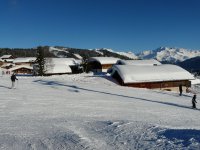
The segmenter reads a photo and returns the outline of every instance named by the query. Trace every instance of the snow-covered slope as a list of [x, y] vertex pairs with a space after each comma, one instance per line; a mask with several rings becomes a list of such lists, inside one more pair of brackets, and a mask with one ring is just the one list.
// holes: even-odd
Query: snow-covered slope
[[139, 58], [144, 59], [149, 59], [153, 58], [158, 60], [159, 61], [164, 62], [162, 61], [167, 62], [172, 62], [172, 63], [186, 60], [187, 59], [192, 58], [198, 56], [200, 56], [200, 51], [196, 50], [189, 50], [181, 48], [171, 48], [165, 47], [161, 47], [155, 50], [150, 50], [144, 51], [139, 54], [138, 55]]
[[132, 52], [131, 51], [127, 52], [118, 52], [111, 49], [105, 48], [101, 49], [98, 50], [106, 50], [111, 52], [114, 53], [124, 56], [125, 56], [131, 59], [138, 59], [138, 57]]
[[[60, 149], [67, 149], [80, 150], [84, 149], [91, 150], [112, 150], [119, 149], [123, 150], [128, 149], [132, 150], [139, 149], [195, 149], [200, 149], [200, 111], [191, 109], [191, 101], [192, 95], [185, 93], [180, 97], [178, 93], [147, 90], [148, 89], [139, 89], [119, 86], [115, 84], [109, 76], [95, 76], [92, 74], [79, 74], [75, 75], [68, 75], [45, 77], [19, 77], [16, 85], [16, 89], [10, 89], [11, 84], [9, 76], [0, 77], [0, 149], [10, 150], [45, 149], [51, 150]], [[199, 102], [199, 93], [196, 98]], [[198, 102], [196, 107], [200, 107]]]
[[[64, 49], [61, 49], [53, 47], [49, 47], [49, 52], [53, 53], [55, 56], [60, 57], [64, 57], [63, 54], [63, 53], [67, 53], [65, 54], [70, 53]], [[61, 51], [61, 55], [60, 53]]]
[[[113, 56], [112, 55], [112, 54], [116, 54], [120, 55], [116, 57], [123, 56], [130, 59], [136, 59], [138, 58], [134, 53], [130, 52], [118, 52], [111, 49], [104, 48], [102, 49], [88, 49], [91, 53], [93, 52], [94, 53], [90, 55], [92, 56], [90, 57], [100, 56], [104, 56], [104, 52], [101, 51], [107, 51], [112, 53], [111, 56], [109, 57], [115, 57]], [[79, 59], [83, 58], [78, 53], [78, 52], [83, 54], [84, 53], [84, 50], [87, 54], [85, 54], [83, 55], [86, 56], [89, 54], [88, 53], [87, 51], [85, 51], [86, 49], [82, 50], [81, 49], [77, 50], [76, 48], [72, 48], [66, 49], [68, 48], [59, 48], [51, 47], [50, 46], [49, 51], [52, 52], [55, 56], [62, 57], [62, 54], [64, 54], [59, 52], [69, 53], [71, 53], [71, 55], [73, 55]], [[70, 52], [69, 49], [70, 49], [72, 51]], [[64, 55], [63, 57], [65, 57]]]

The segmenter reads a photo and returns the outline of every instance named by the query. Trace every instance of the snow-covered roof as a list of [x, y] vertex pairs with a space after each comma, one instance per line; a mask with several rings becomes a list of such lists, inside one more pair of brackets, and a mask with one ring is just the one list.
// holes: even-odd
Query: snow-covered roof
[[3, 61], [0, 57], [0, 62], [4, 62]]
[[73, 58], [46, 58], [46, 63], [57, 64], [62, 64], [70, 66], [74, 66], [78, 64], [81, 64]]
[[55, 64], [53, 65], [46, 65], [45, 70], [45, 74], [51, 74], [66, 73], [72, 73], [72, 72], [71, 68], [67, 65], [63, 64]]
[[168, 81], [183, 80], [190, 80], [194, 79], [193, 75], [189, 73], [189, 72], [178, 66], [174, 65], [167, 65], [149, 66], [143, 66], [125, 65], [114, 65], [112, 69], [112, 75], [116, 70], [121, 77], [124, 83], [131, 83], [150, 82]]
[[5, 59], [4, 62], [13, 62], [15, 60], [13, 59]]
[[72, 54], [75, 56], [79, 59], [83, 59], [81, 58], [83, 57], [78, 54]]
[[13, 63], [22, 63], [35, 62], [36, 61], [36, 57], [26, 57], [22, 58], [17, 58], [13, 60]]
[[13, 55], [4, 55], [0, 57], [2, 59], [8, 59]]
[[162, 64], [158, 61], [154, 59], [149, 59], [145, 60], [118, 60], [116, 64], [117, 64], [121, 65], [119, 64], [124, 65], [152, 65], [150, 66], [155, 65], [160, 65]]
[[90, 57], [88, 61], [90, 62], [95, 61], [96, 61], [100, 63], [101, 64], [116, 64], [117, 61], [121, 59], [117, 58], [111, 57], [91, 57], [91, 59]]
[[6, 63], [1, 66], [2, 67], [7, 67], [13, 65], [12, 63]]
[[25, 68], [28, 69], [33, 70], [33, 67], [26, 65], [17, 65], [9, 69], [9, 71], [13, 71], [21, 68]]

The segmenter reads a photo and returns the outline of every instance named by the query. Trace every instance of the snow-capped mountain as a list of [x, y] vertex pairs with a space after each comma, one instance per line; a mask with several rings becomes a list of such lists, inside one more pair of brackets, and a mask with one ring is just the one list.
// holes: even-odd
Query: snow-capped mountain
[[131, 51], [127, 52], [117, 52], [111, 49], [105, 48], [101, 49], [94, 49], [99, 52], [102, 50], [105, 50], [110, 52], [115, 53], [119, 55], [121, 55], [127, 57], [131, 59], [138, 59], [138, 56], [137, 56], [133, 53]]
[[200, 51], [198, 50], [190, 50], [182, 48], [171, 48], [165, 47], [161, 47], [155, 50], [150, 50], [144, 51], [138, 54], [138, 57], [141, 59], [149, 59], [153, 58], [156, 59], [161, 62], [171, 62], [169, 63], [181, 62], [188, 59], [195, 57], [200, 56]]
[[138, 58], [134, 53], [130, 52], [117, 52], [111, 49], [104, 48], [100, 49], [80, 49], [74, 48], [56, 47], [49, 47], [49, 52], [53, 54], [54, 56], [59, 57], [70, 57], [78, 59], [93, 57], [104, 56], [111, 57], [115, 57], [123, 59], [136, 59]]
[[[175, 63], [185, 61], [185, 60], [199, 56], [200, 56], [200, 51], [198, 50], [190, 50], [182, 48], [177, 48], [161, 47], [154, 50], [147, 50], [140, 53], [136, 55], [134, 53], [130, 52], [121, 52], [106, 48], [98, 49], [82, 50], [71, 48], [60, 48], [50, 47], [49, 51], [50, 50], [55, 56], [62, 57], [63, 54], [65, 58], [66, 56], [67, 55], [74, 55], [76, 54], [80, 56], [82, 56], [77, 59], [80, 59], [81, 57], [96, 57], [100, 56], [117, 57], [123, 59], [156, 59], [161, 62], [171, 63]], [[78, 56], [73, 56], [76, 57]]]

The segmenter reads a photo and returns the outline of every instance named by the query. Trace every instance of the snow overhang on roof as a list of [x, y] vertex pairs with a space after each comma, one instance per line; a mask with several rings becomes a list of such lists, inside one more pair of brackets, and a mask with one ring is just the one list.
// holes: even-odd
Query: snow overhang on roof
[[24, 63], [35, 62], [36, 61], [36, 57], [26, 57], [22, 58], [17, 58], [13, 60], [13, 63]]
[[155, 65], [160, 65], [162, 64], [158, 61], [154, 59], [148, 59], [146, 60], [118, 60], [116, 64], [127, 65], [152, 65], [150, 66]]
[[49, 64], [55, 64], [53, 65], [58, 64], [59, 64], [62, 65], [60, 64], [71, 66], [79, 65], [80, 63], [73, 58], [46, 58], [46, 63]]
[[125, 65], [115, 65], [114, 67], [113, 65], [111, 76], [116, 70], [121, 77], [124, 83], [133, 83], [152, 82], [170, 81], [185, 80], [193, 80], [194, 78], [192, 74], [180, 67], [175, 65], [168, 65], [150, 66], [143, 66]]
[[72, 72], [71, 68], [67, 65], [63, 64], [55, 64], [53, 65], [46, 65], [45, 68], [45, 74], [52, 74], [67, 73], [72, 73]]
[[117, 58], [111, 57], [92, 57], [90, 58], [89, 58], [88, 62], [96, 61], [100, 63], [101, 64], [116, 64], [117, 61], [121, 59]]
[[4, 55], [0, 57], [2, 59], [8, 59], [13, 55]]

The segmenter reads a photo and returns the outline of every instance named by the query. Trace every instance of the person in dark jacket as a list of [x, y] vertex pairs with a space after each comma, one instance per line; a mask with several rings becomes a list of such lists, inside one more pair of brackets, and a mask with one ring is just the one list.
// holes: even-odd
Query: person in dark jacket
[[192, 99], [192, 107], [195, 108], [196, 108], [196, 103], [197, 103], [196, 99], [196, 95], [195, 93]]
[[182, 93], [183, 90], [182, 89], [182, 84], [179, 85], [179, 90], [180, 94], [179, 94], [181, 97]]
[[16, 76], [14, 72], [11, 76], [12, 86], [11, 88], [15, 88], [15, 80], [19, 80], [16, 78]]

